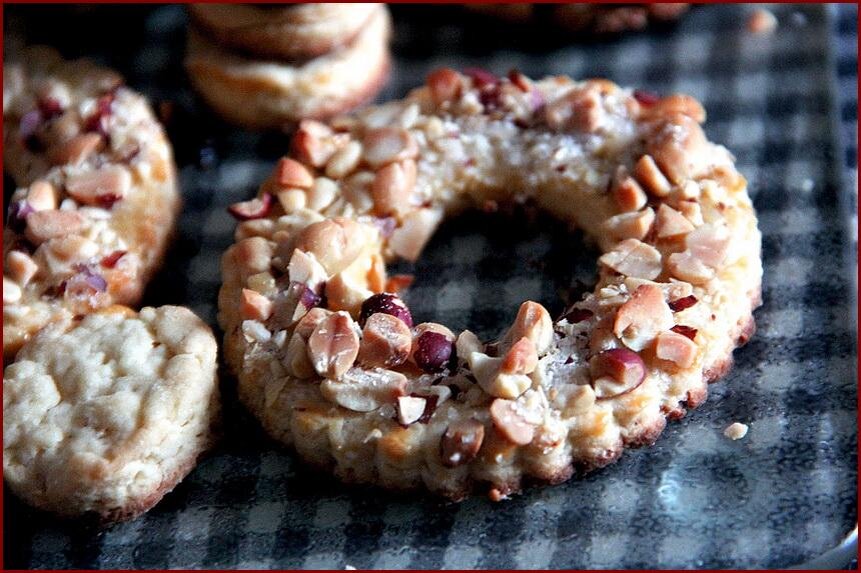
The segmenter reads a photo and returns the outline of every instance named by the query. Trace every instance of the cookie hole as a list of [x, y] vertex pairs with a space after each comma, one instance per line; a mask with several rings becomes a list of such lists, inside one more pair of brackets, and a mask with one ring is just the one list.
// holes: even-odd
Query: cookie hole
[[471, 212], [445, 220], [415, 264], [399, 261], [388, 265], [388, 275], [402, 273], [415, 274], [415, 282], [403, 295], [411, 311], [415, 323], [430, 321], [443, 323], [456, 332], [469, 328], [484, 340], [493, 339], [509, 327], [523, 301], [532, 300], [543, 304], [555, 319], [569, 303], [578, 300], [596, 284], [598, 250], [584, 241], [582, 233], [569, 231], [566, 225], [539, 211], [525, 207], [518, 207], [512, 212], [483, 213]]

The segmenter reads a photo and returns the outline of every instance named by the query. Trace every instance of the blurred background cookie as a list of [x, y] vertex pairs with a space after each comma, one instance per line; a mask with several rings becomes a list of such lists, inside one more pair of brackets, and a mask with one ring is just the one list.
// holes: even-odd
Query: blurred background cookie
[[185, 65], [191, 85], [217, 113], [230, 122], [252, 129], [280, 128], [289, 129], [302, 119], [325, 119], [350, 110], [373, 99], [387, 81], [390, 64], [389, 42], [391, 34], [391, 21], [387, 8], [382, 4], [271, 6], [193, 5], [189, 9], [197, 25], [189, 28]]
[[188, 8], [193, 21], [216, 41], [224, 46], [259, 56], [286, 59], [299, 59], [319, 56], [350, 42], [367, 24], [375, 13], [384, 10], [381, 4], [368, 3], [342, 4], [284, 4], [191, 4]]
[[347, 111], [372, 99], [387, 80], [390, 61], [388, 45], [391, 27], [390, 17], [385, 7], [374, 11], [371, 19], [352, 42], [321, 56], [302, 62], [250, 58], [223, 47], [195, 29], [190, 29], [185, 65], [192, 85], [209, 105], [227, 120], [251, 128], [287, 128], [304, 118], [324, 119]]

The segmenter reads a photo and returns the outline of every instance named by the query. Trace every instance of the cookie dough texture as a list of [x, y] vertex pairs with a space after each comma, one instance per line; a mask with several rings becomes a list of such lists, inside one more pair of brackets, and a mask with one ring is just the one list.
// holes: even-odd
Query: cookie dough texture
[[[372, 483], [395, 489], [426, 489], [459, 500], [477, 487], [499, 500], [531, 480], [554, 483], [615, 461], [625, 449], [654, 443], [669, 419], [677, 419], [706, 399], [708, 385], [729, 370], [733, 350], [753, 334], [752, 310], [760, 304], [760, 233], [745, 181], [728, 150], [708, 140], [702, 128], [706, 113], [696, 99], [678, 94], [663, 96], [622, 88], [606, 80], [577, 81], [561, 76], [534, 81], [515, 71], [501, 78], [485, 70], [438, 70], [405, 98], [332, 120], [329, 125], [303, 121], [289, 150], [254, 199], [231, 209], [240, 219], [234, 245], [225, 253], [218, 315], [225, 334], [225, 360], [238, 376], [239, 396], [274, 438], [294, 447], [301, 457], [349, 482]], [[525, 301], [507, 331], [490, 341], [434, 323], [415, 323], [403, 303], [391, 294], [383, 262], [396, 258], [415, 260], [443, 218], [460, 211], [514, 203], [532, 205], [583, 231], [600, 248], [595, 289], [554, 320], [539, 303]]]
[[351, 109], [373, 98], [387, 79], [390, 66], [388, 45], [391, 29], [390, 18], [386, 7], [377, 6], [367, 22], [351, 42], [310, 60], [290, 61], [250, 57], [231, 51], [195, 29], [190, 29], [185, 65], [192, 85], [209, 105], [228, 121], [254, 129], [289, 127], [304, 118], [324, 119]]
[[67, 321], [49, 325], [23, 347], [16, 362], [5, 369], [3, 385], [4, 477], [11, 490], [32, 506], [64, 516], [94, 515], [103, 523], [130, 519], [151, 508], [192, 470], [200, 456], [212, 443], [220, 406], [216, 369], [217, 345], [209, 327], [186, 308], [168, 306], [142, 309], [139, 314], [125, 307], [113, 307], [88, 316], [79, 322]]
[[30, 47], [12, 55], [4, 68], [4, 105], [3, 109], [4, 167], [17, 186], [7, 205], [7, 218], [3, 233], [4, 279], [3, 355], [8, 361], [28, 338], [52, 320], [85, 314], [115, 304], [136, 305], [153, 273], [160, 267], [181, 204], [171, 146], [145, 98], [123, 85], [120, 75], [86, 60], [64, 61], [53, 48]]

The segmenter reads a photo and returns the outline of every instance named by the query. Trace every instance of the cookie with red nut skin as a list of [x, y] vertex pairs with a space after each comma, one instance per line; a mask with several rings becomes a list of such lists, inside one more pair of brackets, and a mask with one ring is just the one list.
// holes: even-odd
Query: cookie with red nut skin
[[350, 43], [367, 24], [375, 13], [383, 8], [382, 4], [365, 3], [345, 4], [329, 3], [315, 4], [190, 4], [188, 8], [194, 23], [213, 40], [225, 47], [242, 52], [248, 55], [279, 60], [304, 60], [320, 56]]
[[592, 35], [613, 34], [644, 29], [651, 23], [675, 21], [689, 9], [689, 4], [678, 3], [628, 4], [610, 4], [568, 3], [543, 6], [520, 4], [481, 4], [467, 5], [469, 9], [517, 23], [538, 22], [554, 25], [569, 31]]
[[101, 523], [130, 519], [151, 508], [195, 467], [198, 458], [212, 444], [220, 410], [217, 370], [217, 345], [210, 328], [188, 309], [170, 306], [143, 309], [138, 313], [126, 307], [114, 306], [91, 314], [81, 320], [62, 320], [45, 327], [20, 350], [17, 361], [5, 369], [3, 383], [4, 479], [12, 491], [32, 506], [66, 517], [94, 516]]
[[84, 60], [64, 61], [53, 49], [33, 46], [4, 67], [4, 164], [18, 186], [7, 207], [7, 221], [4, 231], [3, 323], [4, 356], [8, 361], [29, 337], [49, 322], [67, 316], [82, 315], [113, 304], [136, 305], [151, 275], [160, 265], [180, 204], [171, 146], [144, 97], [123, 85], [120, 75]]
[[345, 112], [373, 99], [387, 79], [390, 66], [388, 44], [391, 26], [388, 11], [382, 7], [375, 10], [368, 23], [350, 43], [329, 53], [304, 62], [292, 63], [283, 61], [250, 59], [229, 51], [192, 29], [189, 33], [188, 49], [185, 64], [191, 83], [204, 100], [220, 115], [230, 122], [252, 129], [287, 128], [306, 118], [324, 119]]
[[[289, 150], [255, 197], [230, 208], [239, 220], [235, 243], [224, 255], [219, 308], [227, 362], [237, 375], [241, 399], [272, 437], [293, 447], [302, 458], [349, 482], [371, 483], [394, 489], [425, 489], [457, 500], [478, 488], [498, 500], [519, 489], [525, 479], [556, 483], [616, 460], [626, 448], [654, 443], [667, 423], [704, 401], [708, 383], [728, 370], [734, 348], [750, 338], [761, 285], [760, 231], [744, 179], [726, 148], [709, 141], [701, 128], [706, 113], [694, 98], [677, 94], [664, 97], [623, 88], [605, 80], [575, 81], [562, 75], [534, 81], [514, 71], [503, 79], [485, 70], [438, 70], [404, 99], [334, 119], [328, 124], [303, 121]], [[539, 303], [525, 301], [509, 329], [494, 340], [479, 340], [470, 330], [456, 333], [436, 322], [416, 324], [405, 303], [386, 290], [385, 260], [416, 259], [443, 218], [466, 209], [511, 204], [531, 204], [584, 231], [600, 248], [596, 288], [555, 320]]]

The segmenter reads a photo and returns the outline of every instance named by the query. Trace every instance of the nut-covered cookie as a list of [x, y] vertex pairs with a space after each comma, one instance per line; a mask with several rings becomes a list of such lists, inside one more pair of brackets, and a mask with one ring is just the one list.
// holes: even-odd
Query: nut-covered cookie
[[8, 360], [34, 332], [49, 322], [65, 315], [82, 315], [113, 304], [137, 304], [150, 277], [160, 263], [178, 211], [179, 197], [171, 147], [144, 97], [123, 86], [120, 75], [84, 60], [65, 62], [51, 48], [35, 47], [23, 51], [4, 67], [4, 164], [18, 186], [8, 205], [3, 247], [4, 263], [4, 355]]
[[189, 310], [178, 307], [143, 308], [138, 314], [126, 307], [114, 306], [89, 315], [80, 321], [66, 320], [48, 325], [23, 347], [16, 362], [5, 369], [3, 387], [4, 477], [11, 490], [32, 506], [68, 517], [90, 515], [107, 522], [133, 518], [152, 507], [193, 469], [199, 456], [210, 446], [220, 407], [216, 369], [217, 344], [209, 327]]
[[194, 22], [217, 42], [227, 47], [265, 58], [299, 60], [320, 56], [349, 43], [358, 34], [381, 5], [369, 3], [341, 4], [332, 3], [291, 4], [190, 4], [188, 8]]
[[[404, 99], [322, 123], [302, 121], [289, 151], [254, 199], [237, 206], [236, 243], [225, 253], [219, 306], [228, 363], [238, 376], [240, 397], [273, 437], [293, 446], [302, 457], [350, 482], [374, 483], [391, 488], [423, 488], [458, 499], [480, 484], [497, 500], [519, 489], [524, 477], [555, 483], [569, 478], [575, 469], [593, 469], [614, 461], [625, 448], [653, 443], [669, 419], [679, 418], [706, 398], [707, 384], [728, 370], [733, 349], [750, 338], [761, 285], [760, 232], [745, 182], [727, 149], [708, 141], [701, 127], [706, 113], [695, 99], [680, 95], [660, 96], [621, 88], [606, 80], [574, 81], [563, 76], [534, 81], [515, 71], [502, 79], [486, 70], [438, 70]], [[470, 331], [455, 333], [439, 323], [418, 323], [398, 295], [386, 292], [385, 259], [416, 258], [445, 215], [491, 203], [531, 203], [583, 231], [601, 248], [596, 289], [554, 320], [540, 304], [525, 301], [509, 329], [493, 341], [483, 341]]]
[[387, 9], [383, 5], [374, 8], [366, 25], [348, 44], [313, 59], [301, 62], [292, 62], [270, 59], [252, 59], [230, 51], [194, 29], [190, 29], [185, 66], [193, 87], [213, 109], [227, 120], [249, 128], [285, 128], [304, 118], [324, 119], [349, 110], [373, 98], [387, 79], [390, 65], [388, 45], [391, 25]]

